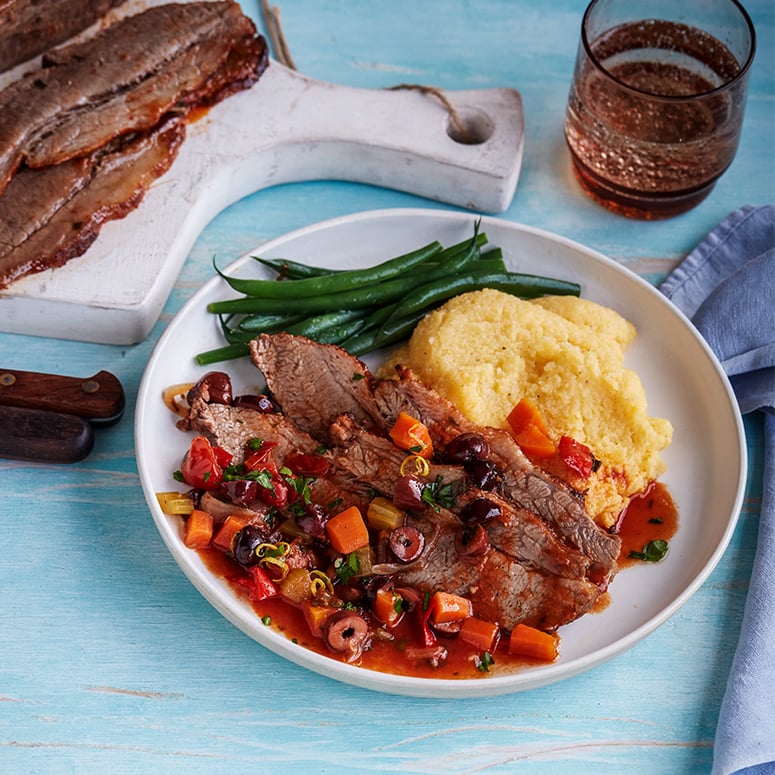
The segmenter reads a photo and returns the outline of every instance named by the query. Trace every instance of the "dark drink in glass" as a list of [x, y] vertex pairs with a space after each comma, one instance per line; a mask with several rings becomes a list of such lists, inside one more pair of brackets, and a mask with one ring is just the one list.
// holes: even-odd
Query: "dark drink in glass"
[[577, 179], [588, 195], [611, 210], [630, 217], [648, 219], [665, 218], [687, 211], [704, 199], [735, 156], [740, 135], [746, 95], [746, 82], [755, 47], [755, 32], [746, 11], [734, 0], [682, 0], [678, 2], [633, 2], [626, 0], [594, 0], [588, 8], [582, 26], [582, 37], [566, 113], [565, 133]]

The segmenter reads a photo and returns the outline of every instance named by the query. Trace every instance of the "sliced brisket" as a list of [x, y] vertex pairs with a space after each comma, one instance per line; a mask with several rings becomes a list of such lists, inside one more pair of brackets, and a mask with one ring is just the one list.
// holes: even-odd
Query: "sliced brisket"
[[[452, 511], [428, 507], [409, 518], [427, 534], [427, 546], [422, 559], [409, 570], [398, 572], [397, 584], [416, 586], [422, 593], [443, 589], [470, 597], [476, 614], [500, 623], [509, 629], [520, 620], [549, 628], [557, 627], [585, 613], [600, 594], [600, 588], [587, 577], [592, 563], [584, 553], [564, 542], [551, 525], [529, 510], [519, 507], [497, 494], [469, 488], [451, 507]], [[388, 439], [358, 428], [348, 416], [342, 416], [332, 425], [331, 440], [338, 446], [330, 451], [329, 458], [336, 469], [345, 471], [356, 481], [389, 498], [400, 475], [400, 466], [407, 454]], [[499, 507], [502, 513], [485, 524], [489, 547], [481, 556], [461, 550], [467, 528], [457, 516], [470, 500], [485, 498]], [[463, 467], [431, 465], [427, 479], [434, 482], [438, 476], [446, 484], [465, 485], [466, 476]], [[508, 573], [505, 578], [495, 578], [494, 566]], [[485, 570], [489, 572], [488, 581], [481, 580]], [[560, 590], [562, 599], [556, 600]]]
[[22, 77], [0, 93], [0, 192], [22, 164], [41, 169], [93, 151], [121, 134], [149, 130], [169, 111], [184, 111], [194, 105], [210, 103], [257, 80], [269, 61], [264, 39], [256, 35], [255, 26], [235, 2], [196, 2], [156, 6], [117, 22], [85, 42], [70, 45], [46, 55], [45, 66]]
[[[328, 434], [329, 442], [334, 445], [329, 453], [329, 457], [336, 468], [345, 472], [354, 480], [377, 491], [388, 498], [392, 497], [396, 480], [402, 476], [401, 467], [407, 457], [407, 452], [399, 448], [388, 438], [368, 431], [356, 424], [350, 415], [341, 415], [331, 424]], [[431, 463], [426, 478], [433, 480], [439, 475], [447, 483], [459, 482], [464, 483], [465, 473], [462, 468], [455, 466], [439, 465]]]
[[501, 492], [523, 508], [530, 509], [553, 527], [566, 543], [584, 553], [593, 563], [593, 572], [596, 578], [602, 579], [615, 572], [621, 545], [619, 536], [604, 531], [589, 516], [580, 500], [564, 487], [556, 484], [552, 479], [538, 471], [521, 471], [505, 470]]
[[288, 454], [295, 453], [313, 454], [318, 448], [320, 443], [298, 428], [290, 419], [279, 413], [264, 413], [249, 407], [227, 405], [220, 403], [208, 403], [200, 398], [193, 398], [187, 417], [178, 424], [182, 430], [193, 429], [207, 437], [211, 444], [222, 448], [234, 456], [234, 463], [240, 463], [244, 461], [246, 445], [253, 439], [259, 438], [277, 445], [277, 458], [283, 461]]
[[[540, 517], [554, 528], [569, 546], [584, 552], [594, 564], [597, 574], [603, 577], [614, 572], [621, 543], [619, 537], [603, 531], [589, 515], [580, 501], [565, 484], [556, 480], [529, 462], [511, 436], [505, 430], [479, 427], [466, 418], [454, 405], [411, 376], [411, 372], [398, 368], [398, 380], [375, 381], [365, 365], [340, 348], [320, 345], [303, 338], [282, 333], [262, 336], [250, 343], [253, 362], [263, 373], [269, 388], [278, 397], [283, 410], [295, 420], [301, 416], [312, 432], [328, 433], [327, 426], [339, 413], [350, 413], [365, 428], [386, 434], [400, 411], [405, 411], [428, 425], [435, 445], [441, 448], [459, 433], [475, 431], [485, 436], [489, 442], [492, 458], [505, 474], [500, 494]], [[322, 389], [318, 391], [318, 374], [325, 372]], [[321, 407], [320, 395], [326, 395], [325, 408]]]
[[59, 0], [55, 2], [42, 2], [38, 0], [0, 0], [0, 72], [42, 53], [84, 30], [99, 19], [112, 8], [122, 4], [126, 0]]
[[86, 251], [105, 221], [122, 217], [138, 205], [150, 184], [171, 167], [185, 134], [184, 116], [195, 106], [208, 106], [255, 82], [269, 63], [266, 43], [235, 2], [196, 2], [157, 6], [116, 23], [89, 40], [46, 53], [43, 66], [0, 92], [0, 288], [31, 272], [58, 266]]
[[[488, 439], [491, 460], [500, 470], [496, 489], [485, 492], [472, 487], [462, 466], [431, 464], [426, 480], [449, 483], [461, 493], [449, 508], [417, 507], [407, 518], [426, 535], [426, 549], [419, 560], [393, 571], [396, 583], [428, 592], [441, 589], [470, 597], [476, 616], [496, 621], [508, 630], [520, 621], [551, 630], [589, 611], [616, 572], [621, 539], [602, 530], [586, 512], [580, 499], [566, 486], [531, 464], [506, 430], [477, 427], [448, 402], [400, 368], [398, 380], [376, 381], [364, 364], [340, 348], [281, 333], [261, 336], [250, 344], [253, 362], [262, 372], [274, 399], [291, 420], [332, 447], [327, 454], [334, 470], [341, 472], [353, 483], [390, 497], [407, 453], [395, 446], [386, 435], [400, 411], [409, 412], [427, 425], [439, 450], [462, 432], [476, 432]], [[489, 499], [501, 512], [484, 524], [472, 546], [472, 527], [464, 523], [466, 503], [478, 498]]]
[[375, 429], [376, 425], [367, 408], [372, 403], [373, 379], [366, 365], [342, 349], [334, 346], [324, 347], [308, 339], [282, 333], [272, 337], [261, 336], [250, 343], [253, 361], [262, 372], [274, 399], [284, 413], [293, 419], [296, 424], [311, 435], [327, 443], [329, 439], [329, 426], [340, 415], [350, 415], [356, 423], [367, 429]]
[[410, 523], [421, 529], [426, 536], [427, 548], [422, 558], [394, 574], [396, 586], [411, 586], [423, 593], [431, 593], [440, 589], [470, 598], [475, 616], [497, 623], [507, 631], [520, 623], [550, 630], [572, 621], [590, 610], [600, 595], [600, 587], [583, 577], [570, 578], [544, 572], [494, 546], [479, 554], [465, 554], [460, 552], [461, 537], [465, 529], [462, 524], [452, 525], [444, 516], [440, 517], [442, 525], [435, 524], [434, 516], [410, 517]]
[[135, 138], [124, 138], [88, 156], [42, 170], [25, 169], [16, 176], [0, 199], [0, 288], [23, 275], [62, 265], [72, 258], [82, 254], [96, 238], [103, 224], [110, 220], [122, 217], [138, 205], [150, 184], [170, 167], [185, 136], [185, 124], [183, 118], [172, 116], [152, 131]]

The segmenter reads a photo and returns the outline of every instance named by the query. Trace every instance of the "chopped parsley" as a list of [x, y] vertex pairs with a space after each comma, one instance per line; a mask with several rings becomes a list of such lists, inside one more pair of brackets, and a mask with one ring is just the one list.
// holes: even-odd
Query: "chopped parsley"
[[304, 507], [309, 505], [312, 501], [311, 494], [310, 485], [315, 481], [315, 477], [307, 477], [295, 474], [288, 467], [282, 467], [280, 472], [291, 490], [295, 492], [298, 497], [296, 501], [291, 505], [292, 512], [298, 514], [303, 513]]
[[476, 666], [479, 671], [484, 672], [489, 672], [491, 666], [495, 664], [495, 661], [492, 656], [489, 652], [485, 651], [480, 657], [476, 659]]
[[334, 570], [337, 577], [343, 584], [347, 584], [360, 570], [360, 561], [356, 553], [354, 552], [337, 557], [334, 563]]
[[628, 557], [648, 562], [658, 562], [664, 558], [668, 551], [668, 542], [661, 539], [655, 539], [646, 544], [642, 551], [631, 551]]
[[459, 491], [460, 483], [450, 482], [444, 483], [442, 478], [439, 474], [435, 480], [424, 485], [421, 497], [423, 502], [432, 507], [436, 512], [443, 508], [449, 509], [453, 506]]

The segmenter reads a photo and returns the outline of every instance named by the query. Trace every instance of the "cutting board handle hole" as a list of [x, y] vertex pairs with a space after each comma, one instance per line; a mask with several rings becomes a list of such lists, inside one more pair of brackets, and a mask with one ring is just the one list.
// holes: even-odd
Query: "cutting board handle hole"
[[447, 117], [447, 126], [446, 130], [449, 137], [456, 142], [467, 145], [477, 145], [485, 143], [492, 135], [494, 131], [494, 124], [488, 115], [477, 109], [466, 108], [457, 111], [457, 122], [453, 121], [451, 117]]

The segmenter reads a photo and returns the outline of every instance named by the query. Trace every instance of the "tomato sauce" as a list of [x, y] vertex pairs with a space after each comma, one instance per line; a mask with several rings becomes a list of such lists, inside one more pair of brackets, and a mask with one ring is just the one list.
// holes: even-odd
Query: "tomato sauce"
[[654, 482], [644, 493], [633, 498], [617, 523], [614, 531], [622, 538], [622, 546], [618, 563], [621, 569], [642, 561], [631, 556], [633, 552], [642, 552], [651, 541], [659, 540], [668, 541], [675, 535], [678, 525], [678, 511], [666, 486], [659, 482]]
[[[501, 638], [491, 653], [493, 662], [486, 671], [476, 666], [482, 655], [471, 646], [458, 638], [439, 636], [438, 642], [446, 648], [448, 653], [445, 661], [435, 668], [427, 659], [412, 660], [404, 652], [408, 645], [419, 646], [418, 630], [409, 613], [405, 617], [389, 630], [381, 630], [389, 634], [390, 639], [373, 638], [370, 648], [364, 651], [357, 663], [359, 667], [385, 673], [425, 678], [462, 679], [484, 678], [501, 672], [510, 672], [543, 663], [536, 660], [513, 656], [507, 652], [507, 638]], [[267, 624], [293, 642], [316, 653], [337, 660], [342, 660], [341, 656], [331, 651], [322, 639], [312, 635], [301, 610], [279, 598], [274, 598], [251, 604], [260, 620], [268, 617]], [[228, 579], [237, 576], [242, 572], [240, 566], [226, 554], [213, 548], [197, 551], [204, 563], [213, 574]], [[235, 594], [247, 600], [245, 589], [237, 583], [229, 582]]]
[[[437, 641], [447, 649], [447, 658], [436, 667], [426, 659], [413, 660], [406, 653], [406, 646], [419, 646], [418, 624], [408, 612], [399, 623], [390, 629], [374, 627], [378, 633], [356, 663], [359, 667], [385, 673], [424, 678], [455, 679], [472, 679], [513, 672], [543, 663], [539, 661], [509, 655], [508, 639], [502, 636], [491, 654], [493, 660], [487, 669], [480, 669], [481, 653], [459, 638], [440, 635]], [[625, 568], [640, 561], [631, 557], [631, 552], [640, 552], [652, 540], [669, 540], [676, 533], [678, 522], [677, 510], [666, 487], [660, 483], [653, 483], [646, 492], [632, 499], [613, 530], [622, 538], [619, 566]], [[301, 610], [279, 598], [273, 598], [252, 604], [258, 618], [293, 642], [316, 653], [340, 661], [341, 656], [331, 651], [322, 639], [312, 634]], [[226, 579], [235, 578], [243, 572], [239, 565], [221, 550], [205, 549], [198, 552], [204, 563], [213, 574]], [[607, 607], [611, 594], [615, 595], [615, 581], [612, 590], [603, 593], [590, 613], [599, 613]], [[235, 594], [247, 600], [246, 591], [239, 583], [230, 582]]]
[[208, 115], [211, 106], [203, 105], [195, 105], [190, 109], [186, 115], [186, 119], [189, 124], [196, 122]]

